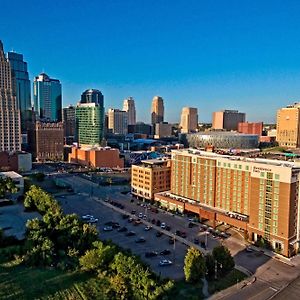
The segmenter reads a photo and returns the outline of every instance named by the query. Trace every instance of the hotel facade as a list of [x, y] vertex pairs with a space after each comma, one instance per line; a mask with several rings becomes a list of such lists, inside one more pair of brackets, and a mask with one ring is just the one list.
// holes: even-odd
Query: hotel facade
[[226, 156], [208, 152], [184, 149], [172, 151], [171, 170], [171, 190], [155, 194], [155, 200], [172, 210], [187, 211], [198, 214], [201, 219], [209, 219], [216, 225], [222, 223], [228, 224], [244, 230], [248, 235], [250, 240], [254, 242], [262, 238], [270, 243], [274, 249], [286, 256], [293, 256], [298, 249], [299, 233], [299, 183], [300, 163], [262, 159], [254, 159], [235, 156]]
[[132, 174], [131, 185], [131, 190], [132, 194], [140, 198], [150, 200], [154, 200], [154, 194], [163, 191], [170, 190], [170, 181], [171, 173], [170, 160], [149, 159], [141, 161], [141, 164], [137, 165], [132, 165], [131, 174]]

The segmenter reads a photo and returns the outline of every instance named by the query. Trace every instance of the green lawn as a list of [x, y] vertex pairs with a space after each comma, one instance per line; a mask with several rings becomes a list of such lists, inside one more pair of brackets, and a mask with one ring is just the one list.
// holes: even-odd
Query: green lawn
[[107, 299], [105, 292], [109, 285], [106, 279], [97, 278], [81, 272], [68, 272], [39, 268], [28, 268], [12, 263], [4, 263], [0, 265], [0, 299], [70, 299], [74, 300], [79, 299]]
[[209, 281], [209, 285], [208, 289], [210, 294], [220, 291], [240, 282], [246, 278], [248, 276], [243, 273], [235, 269], [231, 271], [227, 274], [227, 275], [217, 280]]
[[202, 283], [195, 284], [191, 284], [187, 283], [183, 280], [175, 282], [174, 288], [171, 292], [170, 299], [175, 300], [197, 300], [204, 299], [202, 292]]

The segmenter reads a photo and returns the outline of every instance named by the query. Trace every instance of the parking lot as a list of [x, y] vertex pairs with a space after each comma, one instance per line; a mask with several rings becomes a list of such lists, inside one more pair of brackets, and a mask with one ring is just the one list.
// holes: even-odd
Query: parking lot
[[[137, 225], [128, 222], [129, 218], [124, 219], [123, 215], [106, 206], [100, 202], [97, 202], [86, 195], [82, 194], [80, 195], [72, 195], [61, 198], [58, 199], [66, 213], [76, 213], [80, 216], [88, 214], [93, 215], [99, 221], [95, 224], [100, 233], [100, 238], [103, 240], [110, 240], [125, 249], [129, 249], [135, 254], [140, 256], [144, 262], [150, 265], [151, 269], [163, 277], [167, 277], [175, 279], [179, 279], [183, 277], [183, 263], [187, 248], [188, 247], [180, 242], [169, 244], [169, 236], [163, 234], [162, 236], [158, 237], [156, 235], [157, 230], [153, 228], [146, 232], [144, 223]], [[116, 228], [111, 231], [104, 231], [104, 227], [111, 225], [110, 222], [116, 223], [120, 224], [118, 228], [126, 227], [126, 232], [119, 232], [117, 228]], [[171, 260], [173, 264], [169, 266], [159, 266], [159, 262], [163, 259]], [[159, 252], [157, 256], [149, 258], [145, 257], [145, 253], [153, 251]], [[172, 252], [167, 256], [160, 255], [160, 252], [167, 249]], [[145, 243], [136, 243], [136, 240], [141, 237], [145, 238]], [[129, 231], [133, 231], [135, 234], [131, 236], [125, 236]]]
[[24, 206], [20, 204], [16, 204], [12, 205], [3, 207], [0, 208], [0, 228], [2, 228], [7, 236], [14, 236], [19, 239], [20, 239], [24, 238], [25, 230], [25, 225], [27, 221], [28, 220], [39, 216], [40, 215], [36, 212], [24, 212]]

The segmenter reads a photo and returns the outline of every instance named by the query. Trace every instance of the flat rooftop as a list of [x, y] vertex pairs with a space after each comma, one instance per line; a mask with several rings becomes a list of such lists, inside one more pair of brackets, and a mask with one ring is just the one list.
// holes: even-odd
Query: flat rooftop
[[164, 164], [169, 160], [167, 159], [150, 159], [148, 160], [141, 160], [141, 163], [146, 164], [155, 165], [160, 164]]
[[238, 156], [223, 154], [216, 153], [193, 149], [180, 149], [178, 150], [171, 150], [173, 154], [174, 153], [189, 155], [193, 156], [194, 155], [195, 155], [206, 158], [213, 159], [223, 158], [227, 159], [231, 161], [237, 161], [253, 163], [268, 164], [266, 165], [279, 166], [293, 168], [300, 168], [300, 161], [289, 161], [273, 159], [255, 158], [251, 158], [243, 156]]
[[9, 171], [7, 172], [0, 172], [0, 177], [8, 177], [12, 179], [18, 179], [23, 177], [19, 174], [13, 171]]

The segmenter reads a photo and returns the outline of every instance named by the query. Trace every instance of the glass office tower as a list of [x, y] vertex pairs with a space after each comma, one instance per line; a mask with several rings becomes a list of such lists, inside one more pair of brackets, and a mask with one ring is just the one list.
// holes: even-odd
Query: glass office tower
[[39, 76], [35, 77], [33, 85], [34, 101], [34, 110], [41, 120], [54, 121], [62, 121], [62, 91], [61, 84], [59, 80], [50, 78], [47, 74], [41, 73]]
[[28, 122], [30, 122], [32, 113], [31, 106], [31, 99], [30, 82], [28, 73], [27, 68], [27, 63], [23, 59], [23, 55], [13, 52], [7, 52], [7, 58], [10, 63], [12, 74], [13, 80], [15, 81], [16, 91], [17, 104], [20, 111], [21, 119], [21, 130], [23, 133], [26, 132]]
[[81, 147], [82, 145], [95, 146], [100, 146], [102, 140], [104, 136], [104, 98], [101, 92], [98, 90], [90, 89], [92, 90], [86, 90], [81, 96], [81, 102], [77, 105], [75, 115], [76, 113], [76, 139]]

